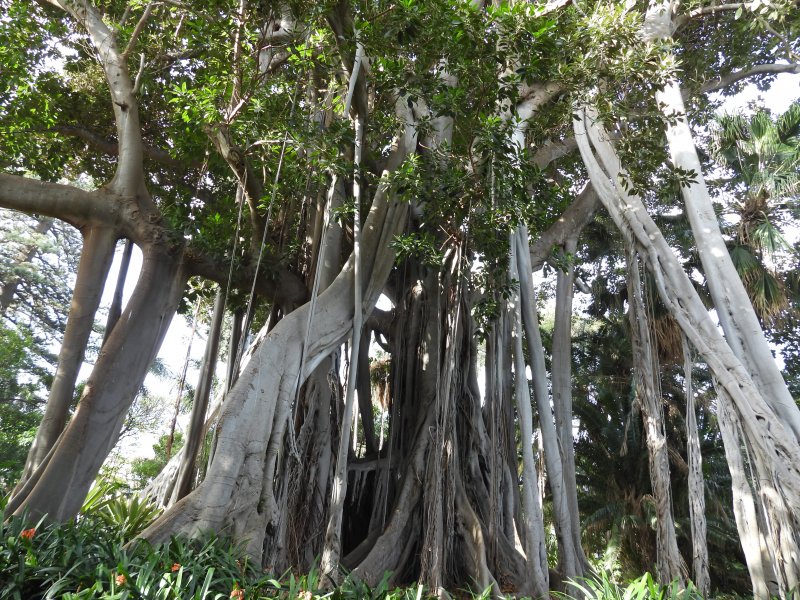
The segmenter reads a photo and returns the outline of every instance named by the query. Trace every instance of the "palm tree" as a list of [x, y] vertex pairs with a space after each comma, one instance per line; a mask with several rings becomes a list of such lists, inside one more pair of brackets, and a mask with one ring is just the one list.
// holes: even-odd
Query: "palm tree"
[[747, 289], [756, 310], [764, 325], [774, 325], [776, 321], [788, 308], [787, 281], [776, 264], [775, 256], [781, 249], [790, 249], [780, 230], [787, 222], [798, 218], [798, 196], [800, 192], [800, 102], [795, 102], [781, 115], [774, 119], [768, 110], [762, 109], [749, 116], [740, 113], [720, 116], [712, 128], [711, 152], [714, 158], [733, 173], [734, 190], [741, 198], [737, 203], [739, 222], [734, 242], [730, 249], [732, 259]]

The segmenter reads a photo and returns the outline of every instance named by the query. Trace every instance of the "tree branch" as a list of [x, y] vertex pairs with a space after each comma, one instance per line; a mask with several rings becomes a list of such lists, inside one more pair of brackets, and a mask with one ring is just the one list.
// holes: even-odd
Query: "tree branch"
[[232, 170], [245, 194], [247, 200], [252, 230], [251, 237], [251, 252], [258, 253], [266, 224], [258, 212], [258, 202], [266, 195], [261, 181], [256, 175], [245, 154], [240, 148], [233, 143], [229, 128], [225, 125], [220, 125], [206, 132], [216, 149]]
[[[336, 45], [347, 74], [352, 73], [355, 65], [355, 53], [351, 54], [349, 50], [349, 40], [355, 40], [355, 29], [349, 3], [340, 0], [327, 15], [328, 24], [333, 32]], [[368, 106], [366, 82], [367, 68], [367, 61], [363, 61], [359, 70], [353, 93], [352, 107], [355, 113], [363, 118], [368, 118]]]
[[[95, 149], [108, 155], [119, 156], [119, 147], [116, 141], [110, 140], [84, 127], [71, 125], [54, 125], [50, 130], [84, 140]], [[192, 169], [199, 168], [202, 163], [198, 161], [184, 161], [174, 158], [167, 152], [159, 148], [143, 144], [143, 152], [144, 156], [165, 166], [176, 169]]]
[[789, 73], [800, 74], [800, 64], [788, 63], [771, 63], [753, 66], [751, 69], [731, 73], [725, 76], [710, 80], [701, 85], [700, 90], [701, 93], [709, 93], [723, 89], [735, 83], [744, 79], [761, 75], [785, 73]]
[[674, 18], [673, 22], [673, 26], [676, 32], [692, 20], [702, 16], [711, 15], [721, 12], [731, 11], [735, 11], [741, 8], [743, 9], [750, 3], [739, 2], [734, 3], [706, 6], [697, 8], [692, 10], [688, 13]]
[[577, 143], [574, 137], [570, 137], [562, 141], [550, 142], [538, 148], [532, 156], [532, 163], [541, 168], [543, 168], [552, 162], [569, 154], [577, 149]]
[[144, 28], [155, 5], [154, 1], [150, 1], [146, 7], [142, 16], [137, 23], [125, 48], [120, 57], [125, 61], [135, 46], [138, 37]]
[[533, 270], [538, 270], [548, 258], [554, 246], [563, 244], [572, 232], [580, 229], [590, 222], [601, 205], [597, 194], [592, 185], [588, 183], [561, 216], [530, 246], [531, 265]]
[[116, 217], [110, 203], [102, 202], [96, 192], [86, 191], [73, 186], [46, 182], [33, 179], [4, 173], [0, 173], [0, 206], [29, 214], [34, 214], [57, 218], [79, 228], [91, 223], [98, 224], [115, 225]]
[[[305, 301], [307, 294], [307, 289], [302, 279], [284, 266], [278, 266], [273, 270], [269, 270], [270, 256], [265, 256], [260, 270], [261, 274], [256, 281], [255, 292], [259, 295], [282, 304], [296, 306]], [[255, 265], [241, 266], [231, 270], [229, 260], [218, 260], [198, 250], [191, 248], [187, 250], [186, 259], [189, 271], [193, 275], [199, 276], [216, 282], [222, 285], [227, 285], [229, 274], [231, 277], [231, 287], [249, 292], [253, 283]]]
[[[114, 178], [109, 186], [126, 195], [139, 195], [144, 185], [143, 154], [143, 146], [137, 102], [124, 54], [119, 53], [114, 32], [108, 27], [95, 7], [86, 0], [58, 0], [61, 7], [75, 18], [85, 29], [98, 56], [99, 62], [104, 71], [111, 95], [119, 145], [119, 159]], [[140, 194], [140, 201], [150, 202], [149, 210], [156, 208], [148, 194]]]

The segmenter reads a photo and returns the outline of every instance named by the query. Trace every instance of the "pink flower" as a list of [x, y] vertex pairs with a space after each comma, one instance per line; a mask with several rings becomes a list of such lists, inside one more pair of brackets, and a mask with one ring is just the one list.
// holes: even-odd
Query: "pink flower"
[[300, 592], [298, 596], [298, 600], [313, 600], [313, 597], [312, 592], [308, 590], [305, 590]]
[[122, 586], [126, 584], [126, 578], [124, 574], [119, 574], [115, 576], [115, 581], [118, 586]]
[[29, 529], [23, 530], [20, 534], [21, 539], [30, 540], [34, 537], [36, 531], [34, 527]]

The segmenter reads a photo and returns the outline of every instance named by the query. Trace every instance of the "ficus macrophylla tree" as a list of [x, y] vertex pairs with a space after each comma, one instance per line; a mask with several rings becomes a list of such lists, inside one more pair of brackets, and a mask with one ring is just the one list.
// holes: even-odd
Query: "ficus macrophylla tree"
[[[233, 339], [255, 338], [243, 360], [231, 344], [228, 390], [214, 417], [210, 460], [193, 490], [205, 408], [199, 403], [191, 424], [196, 436], [152, 488], [167, 510], [141, 535], [154, 542], [210, 530], [235, 537], [264, 568], [308, 570], [321, 555], [326, 581], [336, 582], [340, 567], [373, 584], [389, 570], [397, 581], [418, 579], [436, 589], [474, 583], [498, 596], [506, 591], [542, 597], [568, 578], [592, 574], [583, 543], [573, 439], [571, 331], [573, 289], [592, 292], [580, 276], [581, 234], [603, 204], [629, 248], [616, 259], [649, 270], [667, 307], [717, 381], [737, 503], [761, 509], [755, 521], [735, 510], [755, 589], [787, 593], [797, 581], [796, 530], [800, 452], [792, 423], [800, 418], [743, 297], [735, 294], [737, 311], [722, 306], [739, 289], [717, 255], [728, 251], [716, 224], [683, 104], [685, 97], [699, 122], [706, 117], [703, 93], [787, 68], [768, 62], [795, 25], [788, 5], [763, 16], [764, 27], [746, 27], [726, 8], [564, 3], [496, 3], [405, 0], [399, 3], [278, 3], [218, 0], [199, 7], [172, 3], [5, 0], [10, 18], [0, 22], [9, 69], [2, 73], [0, 206], [72, 224], [85, 240], [65, 338], [46, 416], [7, 511], [64, 521], [74, 516], [119, 433], [125, 415], [194, 277], [218, 282], [216, 332], [227, 298], [236, 314]], [[630, 342], [637, 350], [635, 394], [645, 409], [658, 528], [658, 577], [686, 579], [670, 505], [669, 440], [657, 419], [662, 402], [647, 303], [636, 276], [629, 281]], [[141, 248], [144, 259], [134, 294], [109, 330], [76, 410], [70, 415], [71, 392], [116, 243], [124, 237]], [[717, 333], [682, 264], [651, 219], [642, 181], [660, 188], [662, 199], [681, 207], [669, 184], [682, 177], [687, 212], [717, 311], [736, 312]], [[558, 266], [553, 336], [543, 335], [532, 274], [546, 263]], [[376, 435], [369, 341], [383, 347], [389, 366], [381, 393], [381, 435]], [[750, 45], [749, 52], [718, 52], [713, 41], [725, 34]], [[548, 565], [545, 514], [552, 514], [558, 557]], [[741, 471], [737, 439], [754, 455], [752, 472]], [[760, 571], [747, 543], [765, 541]], [[393, 303], [390, 311], [374, 307], [381, 293]], [[766, 557], [782, 565], [767, 573]], [[89, 187], [63, 183], [80, 177]]]

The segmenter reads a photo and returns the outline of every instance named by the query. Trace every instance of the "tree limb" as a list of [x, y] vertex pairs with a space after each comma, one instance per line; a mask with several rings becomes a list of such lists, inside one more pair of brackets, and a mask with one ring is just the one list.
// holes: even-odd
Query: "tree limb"
[[207, 131], [208, 136], [215, 148], [232, 170], [245, 194], [248, 205], [252, 230], [251, 235], [251, 253], [258, 254], [266, 225], [264, 220], [258, 212], [258, 202], [266, 195], [261, 181], [256, 175], [243, 150], [234, 144], [229, 128], [225, 125], [220, 125]]
[[[129, 195], [138, 195], [144, 183], [143, 156], [143, 144], [137, 102], [124, 54], [119, 53], [114, 32], [109, 28], [96, 8], [87, 0], [59, 0], [60, 6], [71, 15], [84, 27], [97, 54], [100, 65], [103, 69], [112, 98], [112, 102], [119, 143], [119, 159], [114, 178], [109, 185], [118, 192]], [[155, 206], [148, 194], [140, 194], [140, 201], [148, 204], [147, 208], [153, 210]]]
[[739, 71], [705, 82], [700, 88], [700, 93], [709, 93], [723, 89], [735, 83], [744, 79], [761, 75], [787, 73], [800, 74], [800, 64], [788, 63], [770, 63], [755, 66], [747, 70]]
[[[307, 289], [302, 279], [282, 265], [276, 266], [273, 271], [269, 269], [270, 257], [266, 255], [260, 270], [261, 274], [256, 282], [255, 291], [258, 295], [283, 304], [298, 305], [306, 299]], [[190, 274], [205, 278], [227, 286], [229, 274], [231, 278], [231, 286], [249, 292], [253, 283], [255, 265], [239, 266], [231, 271], [229, 261], [216, 259], [195, 249], [187, 249], [186, 261]]]
[[[342, 60], [343, 65], [348, 73], [352, 73], [355, 65], [355, 53], [350, 54], [348, 40], [355, 40], [355, 29], [349, 3], [340, 0], [327, 15], [328, 24], [333, 32], [338, 51]], [[366, 80], [368, 63], [364, 61], [358, 74], [354, 89], [352, 104], [354, 112], [363, 118], [368, 116], [368, 106]]]
[[[119, 156], [119, 146], [117, 142], [106, 138], [84, 127], [72, 125], [55, 125], [49, 130], [84, 140], [95, 149], [112, 156]], [[192, 169], [199, 168], [202, 163], [198, 161], [185, 161], [173, 158], [169, 153], [162, 149], [147, 145], [143, 145], [143, 154], [148, 158], [165, 166], [176, 169]]]
[[534, 271], [539, 269], [548, 258], [554, 246], [563, 244], [572, 231], [579, 230], [591, 221], [601, 205], [599, 197], [591, 184], [587, 183], [584, 188], [559, 218], [534, 242], [530, 244], [531, 267]]
[[690, 11], [689, 13], [676, 17], [673, 21], [675, 31], [681, 28], [695, 18], [727, 11], [735, 11], [741, 8], [743, 9], [750, 3], [741, 2], [736, 3], [732, 3], [700, 7]]
[[574, 137], [569, 137], [562, 141], [549, 142], [539, 147], [532, 156], [532, 163], [541, 168], [543, 168], [552, 162], [567, 155], [577, 149], [577, 143]]
[[85, 191], [73, 186], [46, 182], [0, 172], [0, 206], [29, 214], [34, 214], [57, 218], [80, 228], [92, 223], [115, 224], [116, 215], [111, 203], [101, 201], [96, 192]]
[[154, 1], [150, 1], [145, 9], [143, 14], [137, 23], [125, 48], [121, 56], [124, 61], [128, 56], [135, 46], [138, 37], [145, 26], [155, 5]]

